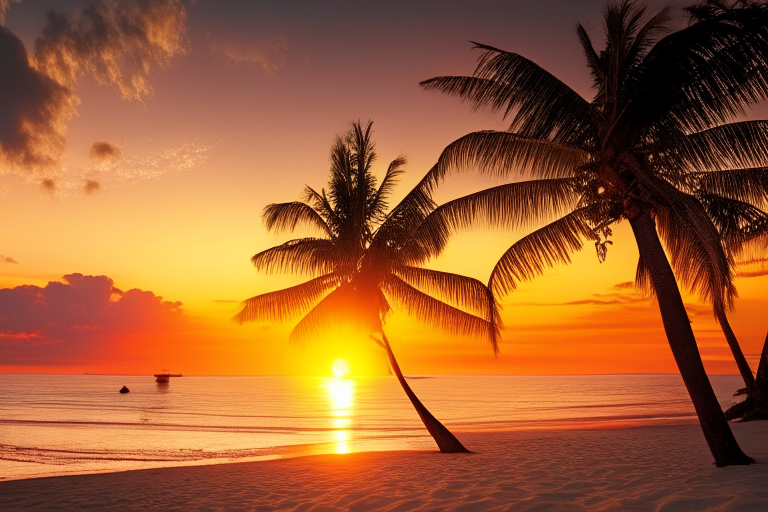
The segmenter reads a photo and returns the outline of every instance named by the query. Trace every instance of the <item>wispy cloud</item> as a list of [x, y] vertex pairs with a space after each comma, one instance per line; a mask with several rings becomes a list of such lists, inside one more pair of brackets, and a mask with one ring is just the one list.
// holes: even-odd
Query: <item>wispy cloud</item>
[[213, 54], [237, 64], [258, 64], [268, 73], [274, 73], [283, 66], [288, 50], [288, 40], [283, 36], [265, 37], [261, 38], [252, 36], [235, 35], [225, 32], [216, 31], [208, 33], [208, 41], [210, 52]]
[[0, 0], [0, 25], [5, 25], [5, 19], [7, 12], [10, 8], [12, 3], [18, 3], [22, 0]]
[[18, 264], [18, 260], [17, 262], [14, 258], [7, 256], [0, 255], [0, 262], [15, 264]]
[[[79, 79], [88, 75], [98, 82], [116, 88], [124, 99], [141, 100], [153, 93], [148, 74], [155, 68], [167, 66], [173, 57], [185, 51], [186, 4], [181, 0], [96, 0], [70, 15], [50, 10], [45, 27], [36, 42], [34, 56], [30, 58], [21, 40], [5, 27], [0, 27], [0, 71], [6, 84], [0, 97], [0, 110], [6, 120], [0, 130], [0, 163], [5, 172], [35, 175], [45, 180], [52, 180], [59, 169], [66, 146], [67, 125], [76, 112], [80, 99], [76, 92]], [[10, 2], [2, 0], [0, 4], [0, 17], [4, 18]], [[51, 191], [50, 182], [44, 188]]]

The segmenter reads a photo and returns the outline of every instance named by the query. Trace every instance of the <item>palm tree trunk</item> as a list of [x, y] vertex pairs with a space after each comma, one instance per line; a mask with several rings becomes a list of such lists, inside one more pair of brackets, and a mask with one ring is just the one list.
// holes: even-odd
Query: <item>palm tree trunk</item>
[[755, 400], [758, 406], [768, 410], [768, 334], [765, 341], [757, 371], [755, 386]]
[[692, 329], [672, 270], [659, 240], [654, 221], [651, 217], [650, 212], [646, 211], [630, 220], [641, 257], [648, 267], [657, 298], [668, 342], [697, 414], [706, 440], [718, 467], [749, 464], [755, 461], [743, 453], [731, 431], [705, 372]]
[[442, 425], [425, 407], [416, 396], [406, 381], [395, 358], [385, 334], [382, 329], [381, 333], [384, 347], [387, 353], [389, 360], [391, 366], [406, 394], [412, 403], [427, 429], [436, 442], [441, 452], [446, 453], [470, 453], [447, 428]]
[[754, 398], [755, 388], [755, 378], [749, 365], [742, 351], [735, 335], [723, 310], [717, 311], [717, 317], [721, 327], [744, 381], [748, 395]]

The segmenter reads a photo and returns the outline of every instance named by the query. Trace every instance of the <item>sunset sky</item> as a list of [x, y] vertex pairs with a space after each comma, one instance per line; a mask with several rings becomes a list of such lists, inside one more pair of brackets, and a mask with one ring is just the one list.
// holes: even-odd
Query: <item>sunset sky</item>
[[[438, 75], [471, 74], [477, 54], [468, 41], [478, 41], [528, 56], [591, 100], [590, 80], [574, 30], [578, 21], [599, 41], [603, 0], [562, 0], [422, 3], [402, 0], [365, 4], [359, 2], [125, 1], [0, 0], [0, 74], [19, 78], [0, 86], [0, 307], [0, 372], [89, 373], [153, 373], [165, 368], [187, 374], [255, 374], [330, 375], [332, 361], [346, 359], [355, 375], [385, 375], [386, 359], [367, 338], [339, 331], [302, 348], [288, 344], [290, 325], [236, 324], [229, 320], [241, 299], [300, 282], [301, 277], [259, 274], [248, 261], [252, 254], [287, 240], [289, 236], [267, 234], [259, 216], [266, 203], [297, 200], [305, 184], [320, 188], [326, 184], [330, 144], [352, 119], [373, 119], [380, 169], [401, 153], [409, 159], [397, 197], [401, 197], [428, 171], [448, 143], [473, 130], [506, 128], [501, 117], [470, 110], [454, 99], [421, 90], [419, 81]], [[598, 263], [593, 247], [586, 247], [569, 266], [553, 269], [504, 300], [504, 338], [498, 358], [482, 341], [448, 336], [397, 313], [387, 323], [389, 337], [405, 374], [547, 374], [676, 372], [655, 304], [636, 295], [632, 287], [638, 254], [627, 222], [616, 227], [606, 263]], [[731, 322], [748, 360], [755, 366], [768, 326], [768, 266], [740, 267], [739, 296]], [[458, 234], [432, 268], [465, 274], [485, 281], [504, 250], [525, 233], [477, 231]], [[685, 297], [705, 364], [710, 373], [738, 372], [710, 308]], [[450, 177], [437, 195], [441, 202], [499, 182], [470, 175]], [[750, 115], [768, 117], [764, 104]], [[651, 7], [689, 3], [652, 1]]]

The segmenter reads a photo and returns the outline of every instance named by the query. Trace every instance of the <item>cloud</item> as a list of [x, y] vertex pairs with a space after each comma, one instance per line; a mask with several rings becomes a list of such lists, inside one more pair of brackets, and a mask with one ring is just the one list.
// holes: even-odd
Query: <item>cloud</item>
[[[4, 77], [0, 85], [0, 164], [11, 172], [40, 174], [58, 168], [65, 149], [67, 126], [81, 100], [77, 94], [77, 81], [84, 76], [91, 76], [99, 83], [115, 87], [123, 99], [140, 100], [152, 94], [149, 75], [153, 68], [167, 66], [173, 57], [185, 51], [186, 4], [181, 0], [97, 0], [69, 15], [50, 10], [45, 27], [36, 42], [34, 58], [29, 58], [22, 42], [5, 27], [0, 27], [0, 74]], [[0, 0], [0, 15], [4, 16], [9, 2]]]
[[87, 194], [91, 194], [99, 191], [101, 187], [99, 182], [95, 180], [89, 179], [85, 181], [84, 188], [84, 192]]
[[636, 284], [632, 281], [629, 281], [625, 282], [619, 283], [613, 286], [614, 289], [621, 290], [634, 290]]
[[[636, 293], [619, 293], [597, 294], [592, 294], [592, 298], [563, 302], [553, 302], [547, 303], [537, 302], [515, 303], [513, 305], [526, 306], [571, 306], [594, 305], [619, 305], [640, 303], [649, 304], [653, 301], [649, 298], [643, 297]], [[624, 283], [617, 284], [614, 288], [624, 285]]]
[[93, 2], [81, 10], [69, 15], [53, 11], [48, 12], [48, 22], [36, 44], [35, 59], [39, 69], [63, 84], [73, 87], [81, 75], [93, 76], [99, 83], [115, 87], [124, 99], [139, 100], [153, 93], [148, 77], [151, 69], [156, 66], [163, 67], [168, 65], [174, 56], [185, 51], [184, 33], [187, 16], [185, 3], [180, 0], [102, 0]]
[[22, 0], [0, 0], [0, 25], [5, 25], [5, 19], [7, 12], [10, 8], [11, 4], [20, 2]]
[[283, 35], [270, 38], [255, 38], [251, 36], [234, 36], [229, 33], [217, 32], [208, 34], [209, 51], [213, 54], [231, 61], [237, 64], [259, 64], [268, 73], [273, 74], [284, 64], [288, 48], [288, 41]]
[[179, 302], [169, 302], [149, 291], [134, 289], [124, 292], [114, 287], [113, 280], [105, 276], [85, 276], [77, 273], [63, 276], [64, 282], [50, 282], [43, 288], [36, 286], [22, 286], [0, 290], [0, 358], [5, 365], [78, 364], [95, 357], [100, 351], [109, 350], [115, 339], [125, 335], [134, 340], [143, 340], [146, 336], [185, 328], [187, 320]]
[[65, 148], [64, 132], [67, 122], [74, 112], [75, 100], [70, 90], [36, 69], [30, 63], [24, 46], [20, 39], [4, 27], [0, 27], [0, 73], [3, 77], [0, 86], [0, 163], [16, 172], [31, 171], [35, 172], [44, 171], [55, 166]]
[[55, 180], [50, 178], [46, 178], [41, 181], [40, 185], [42, 190], [47, 193], [51, 195], [55, 195], [57, 189]]
[[0, 262], [15, 264], [18, 264], [18, 262], [11, 257], [7, 256], [0, 255]]
[[98, 164], [107, 163], [111, 163], [119, 159], [121, 155], [121, 151], [120, 148], [109, 142], [103, 141], [101, 142], [94, 142], [90, 149], [89, 154], [91, 160]]

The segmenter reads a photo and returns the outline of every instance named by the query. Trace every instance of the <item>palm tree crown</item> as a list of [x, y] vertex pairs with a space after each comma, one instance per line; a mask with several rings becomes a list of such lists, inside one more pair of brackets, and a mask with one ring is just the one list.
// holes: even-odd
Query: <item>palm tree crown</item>
[[[749, 240], [766, 231], [768, 216], [763, 210], [768, 202], [768, 121], [737, 121], [749, 105], [768, 98], [768, 6], [743, 0], [733, 7], [712, 0], [687, 9], [691, 23], [680, 31], [668, 33], [669, 9], [650, 15], [632, 0], [609, 4], [605, 11], [605, 49], [596, 52], [585, 29], [579, 25], [577, 32], [593, 81], [595, 96], [590, 102], [528, 58], [478, 43], [481, 54], [474, 75], [439, 77], [422, 82], [423, 87], [456, 96], [474, 106], [502, 113], [511, 122], [507, 131], [473, 132], [449, 145], [423, 183], [426, 190], [436, 185], [448, 172], [473, 167], [483, 173], [529, 179], [493, 188], [444, 204], [428, 220], [435, 230], [451, 230], [479, 220], [492, 224], [519, 227], [545, 224], [510, 247], [493, 270], [489, 284], [494, 293], [507, 293], [557, 262], [569, 262], [571, 254], [592, 240], [601, 260], [606, 256], [612, 224], [629, 219], [640, 249], [636, 283], [658, 297], [669, 342], [698, 411], [710, 446], [717, 443], [730, 446], [716, 454], [717, 464], [750, 462], [732, 441], [720, 443], [719, 437], [732, 438], [705, 374], [673, 277], [720, 312], [730, 309], [735, 292], [732, 269], [734, 258]], [[662, 238], [669, 264], [658, 242]]]
[[412, 394], [400, 372], [383, 331], [383, 324], [393, 304], [401, 306], [408, 314], [451, 333], [483, 337], [489, 341], [494, 351], [498, 350], [500, 322], [496, 303], [490, 290], [479, 280], [455, 274], [427, 269], [419, 266], [438, 254], [445, 247], [446, 239], [421, 230], [421, 225], [435, 206], [429, 194], [418, 186], [393, 208], [389, 209], [390, 197], [405, 162], [405, 157], [398, 157], [390, 163], [380, 184], [371, 170], [377, 154], [372, 140], [371, 121], [364, 126], [357, 121], [346, 134], [335, 141], [331, 151], [331, 166], [328, 190], [317, 191], [307, 185], [302, 201], [272, 204], [264, 208], [263, 217], [267, 229], [292, 231], [301, 224], [319, 231], [320, 236], [295, 239], [256, 254], [251, 259], [257, 269], [267, 272], [281, 271], [308, 275], [311, 279], [297, 286], [253, 297], [243, 302], [234, 320], [240, 323], [248, 321], [282, 321], [302, 315], [290, 336], [292, 341], [302, 343], [317, 337], [326, 329], [336, 325], [347, 324], [361, 329], [387, 351], [392, 366], [433, 436], [436, 421]]

